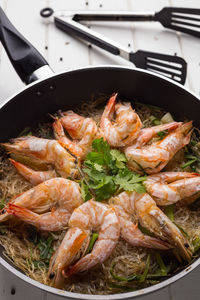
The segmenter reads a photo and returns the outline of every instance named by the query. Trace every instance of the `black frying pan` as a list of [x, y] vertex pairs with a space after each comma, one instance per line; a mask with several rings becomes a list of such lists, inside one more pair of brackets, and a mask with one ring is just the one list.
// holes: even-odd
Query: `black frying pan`
[[[44, 59], [32, 45], [19, 34], [7, 18], [0, 7], [0, 38], [15, 69], [23, 81], [29, 85], [23, 90], [6, 101], [0, 106], [0, 142], [6, 141], [10, 138], [16, 137], [22, 131], [24, 127], [33, 125], [48, 119], [48, 113], [54, 113], [59, 109], [74, 109], [82, 103], [80, 102], [90, 100], [92, 95], [100, 93], [111, 94], [118, 91], [120, 98], [127, 99], [132, 102], [136, 99], [142, 102], [162, 107], [173, 114], [176, 120], [182, 119], [186, 116], [189, 119], [194, 120], [195, 126], [200, 127], [200, 120], [199, 116], [200, 108], [200, 103], [198, 98], [184, 87], [174, 82], [163, 77], [144, 70], [113, 66], [99, 67], [91, 67], [55, 74], [49, 68], [47, 63]], [[13, 266], [11, 262], [6, 259], [3, 254], [3, 248], [0, 251], [0, 263], [15, 275], [23, 280], [25, 284], [29, 283], [49, 293], [54, 293], [54, 299], [60, 299], [63, 295], [69, 299], [127, 299], [155, 291], [173, 282], [182, 277], [200, 264], [200, 258], [195, 261], [187, 268], [167, 280], [146, 289], [128, 293], [105, 296], [98, 295], [86, 295], [61, 291], [39, 283], [29, 278]], [[51, 75], [51, 77], [43, 79], [46, 75]], [[30, 84], [29, 83], [37, 79], [38, 80]]]

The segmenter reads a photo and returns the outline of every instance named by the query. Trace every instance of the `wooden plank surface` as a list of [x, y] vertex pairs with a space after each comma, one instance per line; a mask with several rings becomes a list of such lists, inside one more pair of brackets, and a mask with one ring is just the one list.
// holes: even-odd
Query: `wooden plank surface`
[[[130, 66], [134, 68], [133, 64], [97, 48], [98, 47], [90, 47], [85, 43], [62, 32], [55, 27], [51, 20], [43, 20], [39, 15], [40, 9], [46, 6], [51, 6], [55, 10], [65, 9], [70, 10], [123, 10], [146, 11], [157, 11], [166, 6], [175, 6], [200, 8], [200, 0], [93, 0], [36, 0], [32, 1], [22, 0], [0, 0], [0, 4], [6, 12], [11, 20], [16, 26], [35, 46], [45, 57], [55, 72], [89, 65], [112, 64], [116, 64]], [[185, 34], [181, 34], [165, 29], [158, 23], [147, 22], [137, 23], [125, 23], [103, 22], [100, 24], [93, 22], [88, 26], [100, 33], [135, 51], [139, 49], [159, 52], [169, 54], [176, 54], [184, 57], [188, 63], [188, 73], [186, 86], [200, 96], [200, 40], [194, 37]], [[200, 287], [198, 280], [200, 272], [200, 267], [186, 277], [171, 286], [152, 294], [138, 298], [144, 300], [177, 300], [181, 299], [186, 300], [194, 300], [199, 299]], [[27, 287], [23, 291], [21, 280], [17, 279], [7, 271], [0, 267], [0, 299], [5, 300], [16, 299], [14, 300], [25, 299], [54, 300], [55, 296]], [[7, 98], [24, 86], [16, 74], [9, 62], [4, 50], [0, 46], [0, 102]], [[11, 295], [11, 289], [14, 285], [17, 291], [15, 295]]]

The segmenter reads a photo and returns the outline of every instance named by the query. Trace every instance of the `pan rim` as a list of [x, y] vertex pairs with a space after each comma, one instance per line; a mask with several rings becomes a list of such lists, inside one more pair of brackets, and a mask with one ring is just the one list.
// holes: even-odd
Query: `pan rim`
[[66, 73], [74, 73], [79, 71], [83, 71], [95, 69], [120, 69], [130, 71], [136, 71], [136, 72], [148, 74], [159, 79], [163, 79], [163, 80], [173, 84], [173, 85], [177, 86], [182, 89], [189, 93], [193, 96], [199, 100], [200, 100], [200, 97], [188, 88], [181, 84], [171, 79], [159, 74], [146, 70], [140, 68], [123, 66], [115, 65], [95, 65], [93, 66], [89, 66], [77, 68], [71, 68], [68, 70], [63, 71], [52, 74], [52, 76], [47, 77], [39, 79], [23, 87], [18, 91], [4, 100], [0, 103], [0, 109], [11, 100], [16, 96], [28, 89], [38, 84], [51, 78], [56, 77], [62, 75]]
[[[70, 292], [54, 288], [43, 284], [27, 276], [12, 266], [5, 260], [0, 256], [0, 264], [12, 273], [22, 280], [35, 287], [52, 294], [70, 298], [71, 299], [87, 299], [96, 300], [94, 299], [103, 300], [112, 300], [129, 299], [133, 297], [145, 295], [159, 290], [171, 284], [184, 276], [196, 268], [200, 263], [200, 257], [197, 259], [186, 268], [177, 274], [168, 279], [153, 286], [139, 290], [131, 292], [108, 295], [94, 295], [75, 293]], [[59, 76], [66, 73], [74, 73], [79, 71], [83, 71], [97, 69], [114, 69], [119, 70], [119, 69], [147, 74], [148, 74], [156, 78], [161, 79], [170, 83], [184, 90], [190, 94], [198, 100], [200, 99], [196, 94], [181, 84], [163, 76], [163, 75], [153, 73], [153, 72], [137, 68], [133, 68], [125, 66], [113, 65], [100, 65], [96, 66], [91, 66], [76, 68], [69, 69], [69, 70], [56, 73], [49, 77], [40, 79], [24, 87], [17, 92], [13, 95], [4, 100], [0, 105], [1, 110], [7, 103], [26, 90], [38, 84], [51, 78]]]

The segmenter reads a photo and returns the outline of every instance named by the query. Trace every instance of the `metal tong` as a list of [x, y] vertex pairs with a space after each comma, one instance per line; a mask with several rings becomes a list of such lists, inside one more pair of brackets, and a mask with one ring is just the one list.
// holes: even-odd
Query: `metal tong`
[[136, 67], [146, 69], [163, 75], [179, 83], [184, 84], [186, 79], [187, 68], [187, 64], [185, 60], [178, 56], [167, 55], [163, 54], [140, 50], [136, 52], [131, 51], [130, 48], [123, 47], [117, 43], [79, 23], [79, 21], [123, 21], [142, 20], [140, 21], [148, 20], [152, 20], [156, 14], [135, 14], [128, 12], [101, 12], [71, 11], [66, 11], [54, 12], [52, 8], [43, 8], [40, 13], [42, 17], [47, 17], [54, 16], [54, 21], [56, 26], [69, 34], [75, 35], [115, 55], [118, 55], [127, 60], [131, 61]]

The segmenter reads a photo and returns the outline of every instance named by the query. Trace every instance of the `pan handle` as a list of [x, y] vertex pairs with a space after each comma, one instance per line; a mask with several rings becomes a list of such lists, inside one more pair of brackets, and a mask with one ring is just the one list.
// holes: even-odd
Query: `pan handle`
[[21, 79], [24, 83], [28, 84], [38, 79], [51, 76], [53, 75], [53, 72], [48, 65], [48, 64], [41, 54], [19, 33], [9, 20], [0, 6], [0, 40], [2, 43], [13, 66]]

